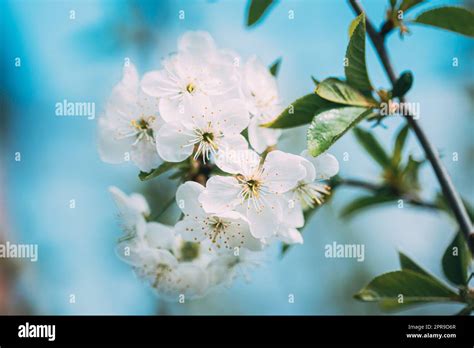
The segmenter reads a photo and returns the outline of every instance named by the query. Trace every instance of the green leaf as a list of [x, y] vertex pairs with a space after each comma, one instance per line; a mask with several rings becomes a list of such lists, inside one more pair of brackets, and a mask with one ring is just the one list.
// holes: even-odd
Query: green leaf
[[399, 8], [400, 11], [406, 12], [409, 10], [422, 3], [426, 1], [424, 0], [403, 0]]
[[409, 71], [404, 71], [400, 76], [395, 83], [393, 88], [392, 91], [392, 97], [394, 98], [398, 97], [402, 97], [408, 92], [411, 87], [413, 83], [413, 74]]
[[469, 268], [471, 261], [471, 257], [468, 246], [462, 233], [458, 232], [453, 240], [444, 253], [442, 260], [443, 271], [446, 277], [453, 283], [459, 286], [466, 286], [468, 281]]
[[429, 277], [434, 277], [426, 271], [420, 266], [405, 254], [399, 251], [399, 259], [402, 270], [410, 270], [415, 272], [421, 274], [425, 275]]
[[458, 7], [442, 7], [429, 10], [420, 14], [414, 21], [416, 23], [428, 25], [436, 27], [472, 37], [474, 37], [474, 13], [464, 8]]
[[315, 116], [324, 111], [342, 106], [321, 98], [317, 94], [311, 93], [296, 100], [290, 105], [274, 120], [261, 126], [263, 127], [274, 128], [289, 128], [299, 126], [310, 123]]
[[435, 302], [461, 301], [458, 295], [453, 291], [435, 278], [409, 270], [402, 270], [383, 274], [375, 278], [365, 287], [354, 296], [357, 300], [372, 302], [377, 302], [384, 309], [400, 309], [407, 305]]
[[412, 87], [414, 78], [412, 73], [409, 71], [404, 71], [400, 76], [395, 83], [391, 93], [392, 98], [401, 97], [403, 97], [410, 89]]
[[346, 219], [353, 217], [355, 213], [358, 213], [368, 208], [386, 203], [395, 201], [398, 199], [396, 196], [384, 194], [381, 194], [373, 196], [365, 196], [359, 197], [355, 199], [350, 203], [343, 208], [341, 212], [341, 217]]
[[159, 176], [173, 169], [181, 167], [184, 164], [188, 162], [186, 161], [182, 161], [184, 162], [165, 162], [163, 163], [157, 168], [148, 173], [144, 172], [140, 172], [139, 175], [139, 179], [142, 181], [146, 181]]
[[317, 156], [325, 151], [335, 142], [350, 129], [367, 116], [371, 114], [371, 110], [369, 109], [358, 107], [340, 107], [342, 108], [333, 109], [322, 112], [314, 118], [308, 130], [307, 135], [308, 149], [312, 156]]
[[365, 54], [366, 29], [365, 26], [365, 15], [362, 13], [352, 22], [349, 30], [350, 40], [346, 52], [346, 56], [347, 61], [345, 65], [345, 73], [348, 84], [352, 86], [366, 94], [371, 92], [373, 88], [369, 79], [366, 65]]
[[373, 98], [366, 96], [353, 87], [346, 83], [342, 81], [335, 78], [328, 78], [323, 81], [316, 86], [315, 93], [321, 97], [332, 102], [342, 104], [353, 106], [376, 107], [379, 105]]
[[419, 184], [419, 170], [424, 162], [425, 161], [419, 161], [415, 160], [410, 154], [408, 161], [408, 162], [402, 173], [403, 180], [407, 183], [409, 183], [413, 190], [419, 189], [420, 185]]
[[247, 26], [249, 27], [255, 24], [264, 17], [264, 15], [269, 12], [268, 11], [271, 5], [275, 3], [275, 1], [273, 0], [250, 0], [249, 3], [247, 17]]
[[311, 76], [311, 78], [313, 82], [315, 85], [316, 86], [321, 82], [318, 80], [313, 76]]
[[377, 140], [372, 133], [364, 130], [357, 127], [353, 129], [357, 140], [371, 156], [382, 168], [386, 168], [390, 166], [391, 162], [389, 157], [381, 145]]
[[403, 149], [405, 145], [409, 130], [409, 125], [407, 124], [401, 128], [396, 138], [393, 153], [392, 160], [392, 164], [394, 168], [398, 167], [401, 161]]
[[277, 76], [279, 71], [282, 60], [282, 58], [280, 57], [271, 65], [269, 69], [271, 74], [275, 77]]
[[355, 29], [360, 22], [360, 18], [359, 17], [355, 17], [351, 22], [348, 29], [349, 39], [352, 36]]

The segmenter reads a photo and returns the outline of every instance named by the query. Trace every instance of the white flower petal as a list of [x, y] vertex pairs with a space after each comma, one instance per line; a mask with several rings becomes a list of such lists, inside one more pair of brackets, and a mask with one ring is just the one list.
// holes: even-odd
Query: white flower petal
[[135, 224], [137, 217], [145, 215], [150, 211], [148, 204], [143, 196], [135, 192], [132, 197], [127, 196], [125, 193], [115, 186], [110, 186], [109, 190], [116, 204], [120, 214], [127, 217], [129, 216], [133, 219], [132, 223]]
[[181, 210], [186, 216], [195, 217], [202, 217], [206, 216], [201, 203], [199, 201], [199, 196], [205, 189], [205, 187], [198, 183], [193, 181], [189, 181], [180, 185], [177, 190], [176, 195], [176, 201], [178, 205]]
[[240, 201], [239, 196], [240, 190], [240, 186], [235, 178], [231, 177], [217, 176], [213, 176], [207, 181], [205, 190], [199, 195], [199, 201], [202, 205], [205, 211], [209, 213], [220, 213], [232, 210]]
[[305, 222], [303, 211], [303, 209], [299, 200], [297, 197], [291, 197], [291, 199], [287, 193], [286, 195], [282, 197], [281, 205], [283, 210], [284, 222], [286, 225], [298, 228], [303, 227]]
[[220, 104], [215, 107], [213, 111], [214, 113], [215, 123], [218, 129], [223, 133], [232, 135], [236, 134], [240, 134], [248, 125], [250, 120], [248, 112], [245, 107], [241, 100], [237, 99], [232, 99]]
[[160, 165], [162, 161], [157, 152], [156, 145], [150, 141], [142, 140], [133, 146], [132, 145], [131, 155], [131, 159], [137, 166], [141, 171], [145, 172], [149, 172]]
[[171, 249], [173, 245], [175, 237], [174, 230], [170, 227], [160, 223], [156, 222], [148, 222], [146, 226], [146, 230], [145, 239], [151, 248], [166, 249]]
[[198, 242], [203, 241], [206, 237], [205, 233], [209, 230], [207, 226], [204, 222], [203, 217], [195, 216], [189, 216], [191, 217], [186, 217], [177, 223], [175, 226], [176, 233], [180, 235], [185, 241]]
[[163, 160], [170, 162], [181, 162], [192, 154], [194, 148], [190, 143], [191, 137], [188, 130], [181, 126], [172, 124], [165, 123], [158, 132], [156, 136], [156, 146], [158, 153]]
[[144, 75], [141, 81], [141, 87], [144, 92], [149, 95], [155, 97], [166, 98], [171, 97], [179, 93], [179, 88], [166, 70], [157, 70], [148, 72]]
[[295, 228], [288, 227], [282, 224], [278, 230], [278, 236], [284, 243], [289, 244], [303, 244], [303, 238], [300, 232]]
[[260, 127], [260, 120], [259, 122], [255, 116], [250, 121], [248, 129], [249, 142], [253, 149], [259, 153], [261, 153], [267, 149], [268, 147], [276, 145], [281, 134], [281, 131], [279, 130]]
[[[242, 166], [237, 159], [242, 153], [240, 152], [248, 150], [248, 144], [246, 140], [241, 134], [233, 136], [226, 136], [220, 139], [218, 146], [219, 146], [218, 152], [215, 158], [215, 162], [218, 167], [222, 170], [229, 173], [236, 174], [242, 171]], [[252, 158], [254, 157], [252, 154]]]
[[103, 118], [103, 117], [99, 119], [98, 136], [98, 150], [101, 160], [107, 163], [116, 164], [124, 162], [127, 154], [129, 154], [131, 145], [133, 141], [132, 138], [127, 138], [117, 139], [117, 133], [116, 129], [112, 128], [109, 123], [110, 122], [108, 118]]
[[256, 238], [269, 238], [273, 236], [279, 225], [282, 217], [282, 211], [279, 200], [273, 195], [266, 195], [263, 200], [264, 202], [256, 208], [251, 202], [246, 202], [247, 205], [243, 207], [245, 213], [249, 222], [251, 234]]
[[306, 176], [301, 180], [308, 183], [312, 183], [315, 179], [316, 181], [316, 170], [314, 166], [310, 161], [303, 157], [301, 157], [301, 164], [305, 169], [306, 171]]
[[301, 155], [310, 161], [314, 165], [316, 173], [316, 180], [325, 180], [330, 178], [335, 175], [339, 172], [339, 163], [337, 159], [332, 155], [328, 153], [323, 153], [316, 157], [310, 155], [307, 150], [304, 150]]
[[208, 32], [200, 31], [189, 31], [182, 35], [178, 42], [178, 51], [181, 52], [190, 54], [198, 58], [204, 59], [208, 57], [213, 54], [216, 50], [216, 46], [214, 40]]
[[276, 150], [270, 152], [265, 159], [264, 168], [265, 172], [267, 175], [265, 179], [266, 186], [273, 192], [278, 193], [284, 193], [294, 188], [299, 180], [303, 179], [306, 174], [306, 170], [301, 164], [301, 158], [302, 157]]

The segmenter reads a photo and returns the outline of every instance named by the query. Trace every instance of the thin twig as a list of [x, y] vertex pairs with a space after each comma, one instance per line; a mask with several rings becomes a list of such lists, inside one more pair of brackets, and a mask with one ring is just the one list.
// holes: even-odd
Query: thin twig
[[[344, 179], [340, 178], [337, 182], [337, 185], [349, 186], [354, 187], [362, 188], [374, 192], [379, 192], [385, 190], [386, 186], [379, 185], [357, 179]], [[403, 195], [399, 195], [399, 198], [402, 199], [410, 204], [420, 207], [431, 209], [439, 209], [439, 207], [436, 203], [428, 202], [422, 200], [417, 197], [413, 197], [405, 194]]]
[[[474, 255], [474, 235], [472, 223], [460, 196], [456, 190], [446, 169], [440, 159], [437, 151], [431, 143], [418, 123], [414, 118], [413, 113], [407, 113], [405, 118], [417, 137], [427, 157], [431, 164], [442, 189], [444, 195], [458, 223], [461, 230], [465, 236], [473, 255]], [[376, 30], [368, 18], [366, 16], [366, 24], [367, 32], [376, 50], [387, 75], [392, 85], [396, 82], [397, 78], [392, 65], [387, 51], [385, 45], [384, 37]], [[358, 15], [365, 11], [357, 0], [349, 0], [349, 4]], [[404, 97], [398, 98], [402, 104], [406, 101]]]

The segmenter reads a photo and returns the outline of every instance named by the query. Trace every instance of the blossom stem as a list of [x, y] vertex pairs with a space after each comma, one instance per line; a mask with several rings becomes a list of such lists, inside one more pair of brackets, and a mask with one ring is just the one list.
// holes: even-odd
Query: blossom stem
[[[474, 235], [472, 223], [459, 194], [456, 190], [448, 173], [440, 158], [436, 149], [429, 140], [423, 130], [415, 119], [412, 114], [409, 113], [404, 117], [414, 132], [432, 166], [441, 187], [444, 195], [459, 225], [460, 229], [466, 238], [472, 254], [474, 255]], [[392, 85], [396, 82], [397, 78], [390, 60], [385, 44], [385, 36], [382, 36], [374, 27], [366, 15], [366, 27], [368, 35], [375, 48], [386, 73]], [[349, 4], [358, 15], [365, 12], [358, 0], [349, 0]], [[401, 103], [405, 102], [405, 97], [399, 97]]]
[[[379, 192], [387, 188], [384, 186], [375, 184], [357, 179], [346, 179], [338, 178], [334, 185], [342, 185], [346, 186], [363, 188], [364, 189], [375, 192]], [[439, 209], [439, 207], [436, 203], [424, 201], [418, 198], [407, 195], [401, 195], [400, 198], [404, 200], [410, 204], [420, 207], [431, 209]]]

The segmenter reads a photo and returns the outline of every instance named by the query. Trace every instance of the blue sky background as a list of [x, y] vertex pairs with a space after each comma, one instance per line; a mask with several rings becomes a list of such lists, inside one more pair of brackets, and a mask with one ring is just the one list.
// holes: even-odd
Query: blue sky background
[[[9, 117], [0, 153], [6, 180], [7, 222], [11, 241], [39, 244], [39, 262], [23, 262], [17, 291], [23, 295], [35, 313], [46, 314], [218, 314], [352, 314], [379, 313], [374, 305], [356, 302], [351, 296], [375, 275], [398, 268], [397, 249], [403, 250], [435, 274], [441, 275], [440, 258], [455, 232], [455, 225], [444, 216], [410, 208], [385, 207], [363, 214], [348, 222], [337, 217], [340, 209], [358, 193], [358, 189], [340, 189], [332, 203], [322, 209], [305, 229], [305, 245], [295, 247], [280, 261], [277, 248], [269, 251], [267, 265], [255, 272], [250, 283], [239, 281], [231, 288], [191, 303], [171, 304], [159, 301], [113, 253], [114, 242], [120, 233], [115, 216], [116, 210], [106, 187], [116, 185], [128, 192], [142, 188], [136, 177], [137, 169], [131, 165], [109, 165], [101, 162], [96, 151], [96, 121], [83, 118], [60, 118], [55, 116], [55, 103], [62, 100], [95, 102], [98, 116], [113, 85], [119, 81], [124, 58], [128, 57], [136, 63], [141, 73], [160, 67], [160, 59], [175, 50], [178, 37], [187, 30], [205, 30], [210, 32], [221, 47], [234, 49], [245, 58], [255, 53], [269, 65], [279, 56], [283, 59], [278, 79], [281, 95], [286, 104], [312, 90], [311, 74], [318, 78], [343, 75], [343, 59], [348, 38], [348, 26], [354, 15], [344, 0], [305, 0], [283, 1], [276, 5], [262, 23], [251, 29], [244, 28], [244, 18], [247, 1], [216, 0], [160, 1], [7, 1], [0, 3], [2, 96], [10, 108]], [[421, 124], [445, 157], [445, 162], [457, 187], [469, 201], [474, 202], [472, 176], [474, 155], [472, 109], [466, 87], [472, 80], [472, 40], [428, 27], [412, 26], [412, 34], [401, 41], [396, 33], [389, 37], [388, 46], [397, 71], [412, 70], [416, 80], [408, 99], [421, 103]], [[378, 168], [348, 134], [330, 150], [341, 162], [341, 175], [377, 180]], [[366, 262], [324, 258], [324, 244], [333, 243], [364, 243], [366, 252]], [[304, 128], [290, 131], [284, 135], [282, 148], [298, 154], [305, 147]], [[387, 81], [372, 49], [369, 45], [368, 58], [371, 79], [376, 86], [387, 86]], [[380, 24], [388, 1], [362, 1], [371, 19]], [[386, 122], [388, 129], [376, 128], [375, 133], [388, 146], [402, 121], [394, 118]], [[427, 199], [439, 188], [430, 168], [422, 169], [422, 181]], [[458, 305], [436, 305], [413, 309], [409, 313], [454, 313]], [[414, 138], [410, 137], [409, 151], [419, 158], [423, 155]], [[434, 1], [428, 7], [459, 1]], [[21, 69], [14, 66], [14, 57], [21, 57]], [[452, 57], [459, 57], [459, 67], [452, 68]], [[288, 304], [288, 293], [295, 294], [295, 304]], [[453, 163], [450, 155], [458, 151], [460, 160]], [[17, 150], [22, 154], [22, 162], [13, 161]], [[69, 304], [69, 294], [76, 294], [76, 304]], [[69, 209], [70, 199], [76, 199], [76, 209]], [[350, 161], [342, 161], [344, 151], [350, 153]], [[185, 10], [185, 21], [178, 18], [179, 10]], [[287, 19], [290, 9], [296, 14], [293, 20]], [[75, 11], [76, 20], [69, 19], [71, 9]]]

